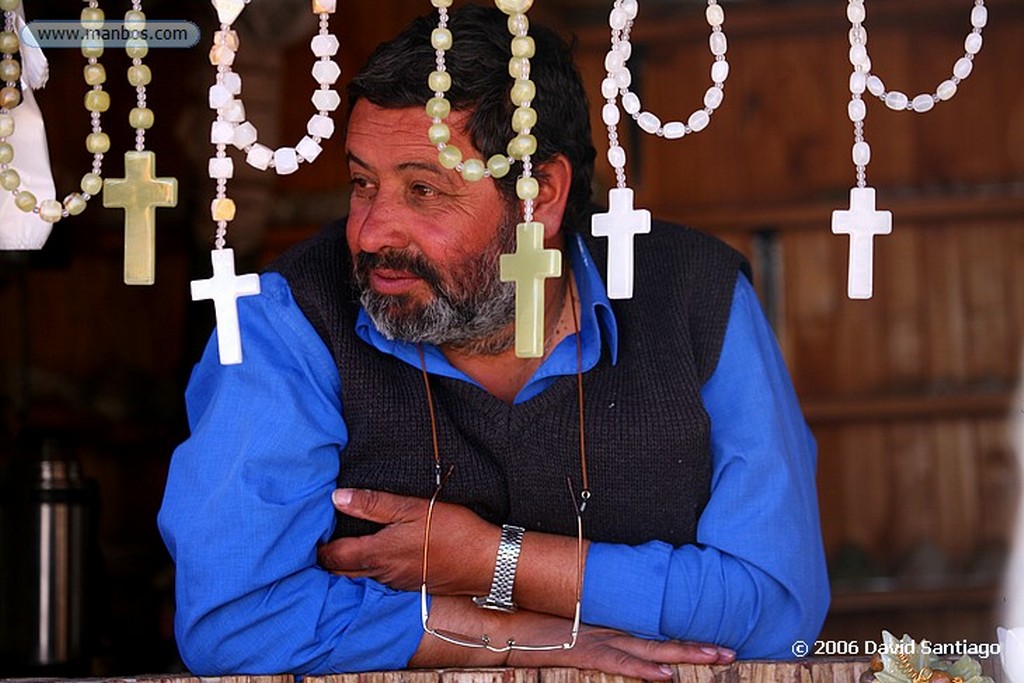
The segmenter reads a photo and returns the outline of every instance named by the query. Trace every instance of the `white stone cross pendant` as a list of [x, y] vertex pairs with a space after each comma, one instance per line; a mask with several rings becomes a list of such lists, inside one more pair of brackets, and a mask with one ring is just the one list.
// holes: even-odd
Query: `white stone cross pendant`
[[892, 215], [890, 211], [876, 211], [875, 189], [870, 187], [852, 188], [850, 194], [850, 210], [834, 210], [832, 217], [832, 233], [837, 234], [848, 234], [850, 238], [850, 253], [848, 277], [848, 298], [853, 299], [870, 299], [873, 294], [873, 238], [877, 235], [889, 235], [892, 231]]
[[557, 249], [544, 249], [544, 224], [539, 222], [528, 222], [517, 225], [517, 245], [515, 254], [504, 254], [500, 256], [500, 279], [506, 282], [516, 282], [516, 316], [515, 349], [518, 358], [542, 358], [544, 351], [544, 339], [545, 279], [562, 276], [561, 254]]
[[151, 150], [125, 152], [125, 179], [113, 178], [105, 180], [103, 188], [103, 205], [108, 208], [119, 208], [125, 210], [125, 241], [124, 282], [128, 285], [152, 285], [155, 281], [155, 209], [177, 206], [178, 187], [176, 178], [155, 178], [156, 156]]
[[592, 234], [596, 237], [604, 237], [609, 238], [607, 266], [607, 291], [610, 299], [632, 299], [634, 284], [634, 236], [638, 234], [646, 234], [651, 232], [651, 213], [645, 209], [634, 209], [634, 191], [629, 188], [612, 188], [609, 193], [609, 208], [607, 213], [595, 214], [592, 218]]
[[191, 293], [193, 301], [210, 299], [214, 302], [217, 325], [216, 330], [221, 365], [234, 365], [242, 363], [242, 353], [237, 304], [237, 299], [241, 296], [252, 296], [260, 293], [260, 283], [258, 274], [248, 274], [236, 277], [233, 250], [228, 248], [213, 250], [211, 255], [214, 277], [204, 280], [191, 281]]

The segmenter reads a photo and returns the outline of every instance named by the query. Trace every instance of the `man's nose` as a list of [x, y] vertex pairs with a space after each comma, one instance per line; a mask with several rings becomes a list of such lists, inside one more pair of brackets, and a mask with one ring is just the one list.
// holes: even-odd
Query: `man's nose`
[[375, 253], [388, 248], [398, 250], [408, 247], [411, 242], [408, 219], [398, 201], [379, 193], [369, 207], [358, 227], [357, 242], [360, 251]]

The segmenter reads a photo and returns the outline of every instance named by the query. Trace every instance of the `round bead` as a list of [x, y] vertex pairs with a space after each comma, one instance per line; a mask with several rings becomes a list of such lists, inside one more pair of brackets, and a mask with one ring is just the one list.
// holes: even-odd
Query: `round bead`
[[684, 123], [677, 121], [673, 121], [666, 124], [663, 129], [663, 134], [666, 139], [678, 139], [684, 137], [686, 130]]
[[863, 22], [866, 17], [866, 11], [864, 5], [861, 3], [855, 3], [851, 2], [847, 8], [847, 18], [852, 23], [858, 24]]
[[852, 151], [852, 158], [855, 165], [860, 166], [865, 166], [869, 164], [871, 157], [871, 150], [870, 146], [867, 142], [861, 141], [854, 144]]
[[428, 78], [428, 86], [432, 92], [446, 92], [451, 89], [452, 82], [450, 74], [446, 71], [433, 71]]
[[616, 50], [609, 50], [606, 55], [604, 63], [605, 69], [608, 73], [614, 73], [624, 68], [625, 68], [625, 59], [621, 53]]
[[532, 80], [526, 79], [517, 79], [514, 84], [510, 93], [511, 101], [518, 106], [522, 106], [527, 105], [532, 102], [536, 95], [536, 87]]
[[0, 0], [0, 11], [15, 11], [20, 5], [20, 0]]
[[858, 44], [851, 46], [849, 53], [849, 60], [852, 65], [857, 66], [862, 66], [866, 61], [868, 57], [867, 48], [863, 45]]
[[452, 4], [452, 0], [431, 0], [431, 4], [436, 8], [449, 8]]
[[629, 114], [632, 115], [636, 114], [642, 109], [639, 97], [634, 93], [630, 92], [623, 95], [622, 100], [623, 109]]
[[702, 130], [708, 126], [710, 122], [710, 116], [705, 110], [696, 110], [689, 118], [687, 124], [690, 129], [695, 132]]
[[724, 98], [724, 91], [719, 87], [712, 86], [706, 91], [703, 102], [706, 108], [714, 110], [720, 106]]
[[9, 164], [13, 161], [14, 155], [13, 147], [8, 143], [4, 142], [0, 142], [0, 164]]
[[719, 4], [708, 5], [706, 12], [707, 23], [713, 27], [720, 27], [724, 22], [724, 10]]
[[5, 138], [13, 135], [15, 128], [15, 119], [9, 114], [0, 114], [0, 138]]
[[533, 200], [537, 198], [539, 194], [539, 184], [535, 177], [522, 177], [517, 180], [516, 187], [517, 195], [521, 200], [526, 201]]
[[130, 31], [143, 31], [146, 27], [146, 16], [143, 11], [134, 10], [130, 10], [125, 13], [124, 21], [125, 27]]
[[535, 42], [533, 38], [528, 36], [517, 36], [511, 40], [511, 49], [513, 57], [532, 58], [535, 54]]
[[84, 57], [88, 59], [102, 57], [104, 51], [103, 40], [91, 38], [86, 38], [81, 41], [81, 52]]
[[625, 60], [629, 59], [632, 53], [632, 43], [628, 40], [620, 40], [613, 48], [622, 55]]
[[521, 133], [534, 127], [537, 122], [537, 111], [531, 107], [519, 107], [513, 112], [512, 123], [512, 127], [516, 132]]
[[510, 76], [516, 79], [528, 79], [530, 75], [530, 63], [529, 59], [523, 58], [513, 57], [509, 62], [508, 72]]
[[638, 4], [637, 0], [622, 0], [621, 5], [623, 10], [631, 20], [636, 18], [638, 13]]
[[101, 64], [88, 64], [84, 67], [83, 74], [85, 82], [90, 86], [101, 85], [106, 81], [105, 67]]
[[44, 222], [55, 223], [61, 219], [63, 211], [63, 207], [61, 203], [54, 199], [49, 199], [41, 202], [39, 206], [39, 216]]
[[501, 178], [507, 175], [511, 169], [511, 165], [505, 155], [497, 154], [490, 157], [487, 162], [487, 168], [493, 178]]
[[609, 148], [607, 155], [609, 163], [613, 168], [620, 169], [624, 168], [626, 161], [626, 155], [624, 149], [617, 145]]
[[464, 162], [461, 174], [464, 179], [469, 182], [476, 182], [484, 178], [486, 168], [483, 162], [478, 159], [469, 159]]
[[709, 42], [712, 54], [717, 55], [724, 55], [727, 51], [727, 39], [725, 34], [721, 32], [713, 32], [710, 37]]
[[454, 169], [462, 160], [462, 155], [461, 151], [458, 147], [451, 145], [447, 145], [444, 149], [439, 152], [438, 160], [443, 167], [449, 169]]
[[602, 96], [606, 99], [612, 99], [616, 97], [619, 91], [614, 79], [610, 78], [606, 78], [602, 80], [601, 89]]
[[915, 112], [922, 113], [929, 111], [934, 107], [935, 101], [932, 95], [926, 94], [921, 94], [912, 99], [911, 106]]
[[534, 154], [537, 149], [537, 141], [536, 137], [530, 134], [520, 134], [510, 141], [507, 149], [508, 155], [514, 159], [521, 159], [526, 156]]
[[892, 91], [887, 93], [884, 100], [887, 107], [894, 110], [905, 110], [909, 102], [909, 98], [906, 94], [899, 91]]
[[21, 68], [20, 63], [12, 59], [0, 60], [0, 81], [12, 83], [18, 81], [21, 75]]
[[954, 65], [953, 71], [954, 76], [962, 80], [968, 77], [971, 73], [973, 69], [973, 61], [965, 57], [961, 57]]
[[883, 81], [878, 76], [872, 75], [868, 77], [866, 84], [868, 90], [872, 95], [881, 96], [885, 91], [885, 87]]
[[31, 192], [25, 191], [20, 191], [15, 196], [15, 203], [18, 209], [27, 213], [33, 211], [36, 206], [36, 198]]
[[7, 109], [13, 109], [19, 105], [21, 101], [21, 95], [17, 88], [9, 86], [0, 88], [0, 108]]
[[861, 94], [866, 90], [867, 76], [864, 72], [855, 71], [851, 75], [849, 88], [852, 94]]
[[95, 173], [88, 173], [82, 176], [80, 186], [83, 192], [91, 196], [95, 196], [102, 190], [103, 182], [102, 177]]
[[81, 23], [84, 28], [93, 30], [102, 28], [103, 26], [105, 15], [103, 10], [99, 8], [85, 7], [81, 12], [80, 17]]
[[848, 107], [848, 114], [851, 121], [856, 122], [863, 121], [866, 116], [867, 110], [865, 102], [859, 97], [850, 100]]
[[110, 141], [109, 136], [105, 133], [100, 132], [89, 134], [86, 139], [86, 147], [89, 152], [93, 154], [104, 154], [108, 152], [110, 148]]
[[128, 68], [127, 78], [130, 84], [135, 87], [139, 87], [148, 85], [152, 79], [151, 69], [145, 65], [134, 65]]
[[7, 191], [13, 191], [17, 189], [21, 183], [19, 174], [14, 169], [7, 169], [0, 172], [0, 188]]
[[503, 12], [507, 14], [525, 14], [532, 6], [534, 0], [495, 0], [495, 5]]
[[609, 25], [611, 29], [620, 31], [624, 29], [629, 22], [629, 18], [626, 12], [621, 9], [621, 7], [615, 7], [610, 11], [608, 21]]
[[437, 123], [430, 126], [428, 130], [428, 138], [432, 145], [447, 144], [450, 139], [450, 130], [449, 126], [443, 123]]
[[129, 38], [125, 43], [125, 52], [128, 57], [132, 59], [141, 59], [146, 57], [149, 51], [148, 44], [145, 40], [133, 38]]
[[981, 50], [983, 43], [983, 39], [981, 34], [971, 32], [965, 40], [965, 52], [972, 55], [977, 54]]
[[940, 100], [949, 100], [956, 94], [958, 87], [954, 81], [950, 80], [946, 80], [939, 85], [936, 93]]
[[431, 43], [435, 50], [447, 51], [452, 48], [453, 40], [451, 31], [446, 28], [437, 28], [432, 31], [431, 38]]
[[110, 96], [106, 91], [100, 90], [90, 90], [85, 97], [85, 108], [92, 112], [104, 112], [108, 110], [110, 105]]
[[652, 113], [646, 111], [638, 115], [637, 122], [641, 129], [650, 134], [656, 134], [661, 127], [661, 122], [659, 118]]
[[451, 112], [451, 104], [444, 98], [435, 97], [428, 100], [426, 107], [427, 116], [433, 119], [443, 119], [448, 117]]
[[632, 80], [632, 73], [627, 69], [623, 69], [613, 73], [613, 78], [617, 86], [621, 89], [626, 89], [630, 87]]
[[983, 28], [987, 25], [988, 19], [988, 8], [982, 5], [977, 5], [972, 9], [971, 18], [971, 23], [974, 28]]
[[602, 119], [605, 125], [614, 126], [618, 124], [620, 120], [620, 112], [619, 107], [611, 103], [606, 103], [602, 109]]
[[129, 118], [130, 127], [134, 129], [150, 129], [154, 124], [154, 114], [151, 109], [143, 107], [135, 107], [130, 111]]
[[72, 193], [67, 196], [64, 201], [64, 207], [67, 211], [69, 215], [79, 215], [84, 211], [87, 206], [87, 202], [81, 194], [77, 193]]
[[713, 82], [720, 84], [725, 82], [729, 74], [730, 68], [728, 61], [724, 60], [719, 60], [714, 62], [711, 71], [711, 78]]
[[528, 18], [525, 14], [519, 13], [510, 15], [507, 23], [508, 31], [513, 35], [526, 35], [529, 30], [529, 22]]
[[0, 33], [0, 53], [7, 54], [13, 54], [18, 52], [20, 43], [17, 36], [14, 32], [4, 31]]

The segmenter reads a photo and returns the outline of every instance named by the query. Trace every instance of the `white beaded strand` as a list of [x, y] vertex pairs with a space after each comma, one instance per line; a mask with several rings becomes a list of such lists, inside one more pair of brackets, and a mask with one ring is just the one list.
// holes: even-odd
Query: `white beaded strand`
[[[16, 86], [21, 70], [14, 58], [20, 46], [15, 29], [15, 12], [21, 0], [0, 0], [0, 7], [4, 12], [4, 29], [0, 36], [0, 52], [2, 56], [0, 67], [5, 85], [0, 91], [0, 190], [12, 192], [15, 204], [21, 211], [38, 215], [43, 221], [53, 224], [68, 216], [82, 214], [90, 199], [102, 190], [102, 169], [104, 154], [110, 149], [110, 139], [102, 130], [102, 113], [109, 109], [110, 101], [109, 94], [102, 89], [106, 78], [104, 67], [98, 62], [104, 50], [102, 38], [87, 37], [82, 41], [81, 52], [88, 62], [84, 70], [84, 79], [90, 88], [85, 97], [85, 108], [90, 112], [91, 132], [86, 138], [86, 148], [93, 156], [92, 169], [81, 178], [81, 191], [68, 194], [62, 202], [55, 198], [38, 201], [32, 193], [21, 189], [21, 177], [13, 167], [14, 149], [8, 141], [15, 132], [14, 120], [10, 112], [22, 100]], [[81, 24], [88, 34], [103, 27], [104, 15], [96, 0], [90, 0], [81, 13]]]
[[611, 47], [605, 58], [606, 78], [602, 81], [601, 90], [606, 102], [602, 110], [602, 119], [608, 130], [609, 144], [608, 159], [615, 171], [617, 187], [626, 188], [625, 168], [626, 154], [619, 141], [618, 124], [621, 118], [619, 101], [621, 97], [621, 107], [637, 124], [646, 133], [667, 139], [678, 139], [707, 128], [713, 114], [724, 101], [724, 85], [729, 73], [729, 64], [726, 58], [728, 44], [723, 28], [725, 14], [717, 0], [708, 0], [705, 17], [711, 29], [709, 47], [714, 59], [711, 71], [712, 84], [705, 93], [702, 107], [696, 110], [684, 121], [676, 120], [665, 123], [655, 114], [644, 109], [638, 95], [630, 90], [632, 76], [628, 64], [632, 51], [630, 34], [639, 9], [638, 0], [616, 0], [609, 16], [611, 32]]
[[338, 37], [330, 32], [329, 18], [336, 10], [336, 0], [312, 0], [312, 11], [319, 19], [319, 32], [311, 39], [310, 48], [315, 58], [312, 74], [318, 85], [311, 98], [316, 110], [307, 123], [307, 133], [295, 146], [272, 149], [260, 143], [257, 128], [246, 119], [244, 105], [241, 100], [242, 78], [232, 68], [240, 43], [232, 24], [249, 0], [229, 0], [219, 3], [218, 12], [221, 21], [220, 30], [216, 32], [210, 54], [210, 63], [217, 67], [217, 80], [209, 91], [209, 106], [219, 113], [211, 135], [217, 148], [216, 156], [210, 159], [210, 177], [220, 182], [233, 176], [233, 164], [227, 162], [226, 146], [230, 144], [246, 154], [246, 163], [263, 172], [273, 168], [280, 176], [296, 172], [301, 164], [314, 162], [322, 152], [322, 142], [333, 135], [336, 126], [331, 116], [341, 104], [340, 94], [333, 88], [342, 72], [334, 58], [340, 47]]

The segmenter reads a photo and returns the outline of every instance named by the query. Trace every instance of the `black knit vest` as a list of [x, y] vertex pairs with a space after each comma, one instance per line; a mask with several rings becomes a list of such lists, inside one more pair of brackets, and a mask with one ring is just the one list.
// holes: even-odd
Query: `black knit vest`
[[[636, 545], [656, 538], [677, 545], [695, 541], [697, 521], [709, 497], [711, 469], [708, 419], [699, 392], [718, 362], [738, 271], [748, 268], [740, 255], [712, 237], [675, 225], [654, 223], [652, 233], [636, 239], [637, 277], [634, 299], [612, 303], [619, 334], [618, 364], [612, 366], [607, 343], [598, 366], [584, 374], [585, 430], [590, 487], [593, 495], [584, 515], [584, 534], [592, 540]], [[434, 473], [430, 423], [421, 371], [366, 344], [353, 332], [358, 309], [350, 283], [350, 262], [342, 220], [289, 251], [268, 268], [285, 276], [297, 303], [332, 353], [340, 371], [343, 416], [349, 431], [349, 443], [342, 453], [339, 486], [375, 489], [427, 498], [434, 492]], [[537, 396], [513, 407], [470, 383], [431, 375], [442, 462], [455, 467], [440, 499], [467, 506], [489, 522], [566, 535], [575, 535], [575, 519], [567, 482], [569, 476], [580, 490], [579, 424], [576, 376], [561, 377]], [[338, 514], [335, 537], [372, 533], [378, 526]], [[606, 260], [605, 240], [587, 240], [588, 248], [603, 274]]]

